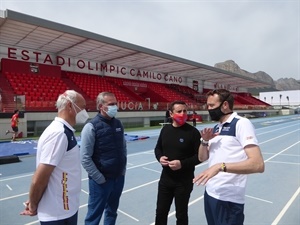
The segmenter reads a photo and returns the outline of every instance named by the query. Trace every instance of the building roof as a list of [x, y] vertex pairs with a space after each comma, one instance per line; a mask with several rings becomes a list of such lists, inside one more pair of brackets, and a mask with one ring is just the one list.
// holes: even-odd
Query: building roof
[[129, 67], [146, 71], [157, 72], [177, 76], [186, 77], [194, 80], [205, 81], [244, 88], [263, 88], [272, 86], [269, 83], [251, 78], [199, 63], [164, 53], [139, 46], [114, 39], [90, 32], [50, 21], [9, 10], [0, 11], [0, 45], [10, 47], [31, 49], [49, 54], [67, 56], [71, 58], [77, 58], [104, 63]]

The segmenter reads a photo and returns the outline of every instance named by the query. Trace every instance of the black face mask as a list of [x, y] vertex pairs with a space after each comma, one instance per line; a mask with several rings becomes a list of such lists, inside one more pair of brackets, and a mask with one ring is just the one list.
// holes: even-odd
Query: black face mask
[[220, 105], [220, 106], [214, 109], [212, 109], [208, 110], [209, 114], [211, 118], [211, 120], [215, 121], [219, 121], [220, 120], [222, 116], [227, 115], [221, 111], [221, 107], [223, 103]]
[[220, 106], [214, 109], [208, 110], [209, 114], [211, 118], [211, 120], [216, 121], [221, 121], [219, 120], [223, 117], [221, 116], [227, 115], [233, 113], [231, 112], [227, 113], [223, 113], [221, 110], [221, 108], [224, 102], [228, 97], [220, 104]]

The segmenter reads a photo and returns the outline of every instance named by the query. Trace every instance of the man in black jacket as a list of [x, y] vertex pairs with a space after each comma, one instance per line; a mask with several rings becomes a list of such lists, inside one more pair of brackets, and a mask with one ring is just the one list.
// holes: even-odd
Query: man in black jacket
[[172, 124], [169, 124], [163, 127], [159, 136], [155, 149], [155, 156], [162, 166], [162, 171], [158, 187], [157, 203], [155, 225], [167, 225], [168, 214], [174, 197], [175, 201], [176, 215], [178, 225], [188, 225], [188, 205], [190, 194], [193, 189], [193, 182], [195, 166], [200, 163], [197, 156], [200, 143], [200, 133], [196, 128], [186, 123], [187, 117], [187, 106], [185, 102], [181, 101], [176, 101], [171, 104], [170, 111], [170, 115], [173, 121]]

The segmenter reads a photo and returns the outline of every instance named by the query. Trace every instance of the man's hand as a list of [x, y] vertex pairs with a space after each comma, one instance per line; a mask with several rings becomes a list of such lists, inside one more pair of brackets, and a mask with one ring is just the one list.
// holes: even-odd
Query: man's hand
[[173, 170], [177, 170], [181, 169], [181, 164], [180, 160], [171, 160], [173, 161], [169, 161], [169, 167]]
[[21, 212], [20, 211], [20, 215], [34, 216], [37, 215], [37, 207], [35, 207], [33, 208], [30, 203], [31, 202], [27, 201], [23, 204], [25, 205], [25, 209]]
[[168, 157], [164, 156], [163, 155], [160, 159], [160, 162], [162, 166], [168, 166], [169, 160], [168, 162]]
[[193, 183], [195, 183], [197, 185], [205, 185], [209, 179], [213, 177], [219, 173], [219, 169], [221, 166], [221, 164], [214, 164], [216, 165], [212, 166], [204, 171], [198, 175], [193, 179]]

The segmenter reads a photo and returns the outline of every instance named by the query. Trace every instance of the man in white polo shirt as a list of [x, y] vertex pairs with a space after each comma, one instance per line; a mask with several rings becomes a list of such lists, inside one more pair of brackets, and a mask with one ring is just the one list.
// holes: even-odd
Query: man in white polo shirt
[[81, 188], [81, 171], [80, 154], [76, 139], [74, 134], [74, 130], [73, 126], [77, 123], [85, 123], [88, 118], [88, 115], [85, 109], [86, 103], [82, 95], [72, 90], [68, 90], [59, 96], [56, 105], [59, 114], [45, 130], [39, 139], [37, 147], [36, 164], [36, 171], [33, 176], [29, 194], [29, 199], [26, 203], [26, 209], [20, 214], [33, 216], [37, 214], [40, 221], [41, 225], [76, 225], [79, 206], [79, 199]]
[[199, 160], [202, 162], [208, 160], [209, 168], [204, 171], [194, 178], [194, 183], [206, 185], [204, 200], [205, 213], [208, 225], [243, 225], [244, 219], [244, 209], [247, 174], [264, 172], [264, 161], [257, 140], [254, 127], [250, 120], [239, 116], [233, 111], [234, 97], [228, 90], [222, 89], [211, 91], [207, 93], [207, 106], [209, 114], [212, 120], [220, 122], [212, 128], [206, 128], [200, 132], [202, 137], [201, 143], [199, 149]]

